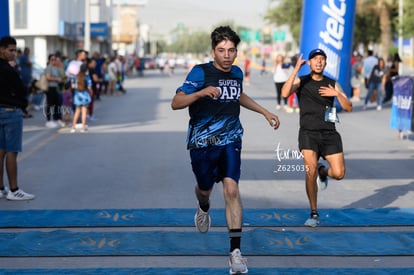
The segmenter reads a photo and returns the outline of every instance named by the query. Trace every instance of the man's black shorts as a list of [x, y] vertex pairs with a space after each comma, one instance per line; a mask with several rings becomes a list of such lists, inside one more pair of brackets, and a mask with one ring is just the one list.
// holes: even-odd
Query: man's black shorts
[[343, 152], [342, 140], [340, 134], [336, 130], [314, 131], [300, 129], [299, 132], [299, 150], [308, 149], [317, 152], [319, 156], [325, 157], [325, 156]]

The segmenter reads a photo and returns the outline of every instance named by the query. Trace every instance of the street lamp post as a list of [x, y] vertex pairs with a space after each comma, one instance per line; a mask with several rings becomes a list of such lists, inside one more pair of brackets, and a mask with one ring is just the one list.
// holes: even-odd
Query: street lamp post
[[84, 50], [88, 51], [89, 53], [90, 49], [90, 0], [85, 0], [85, 9], [84, 28]]
[[[403, 38], [402, 27], [401, 25], [403, 21], [403, 0], [399, 0], [399, 23], [400, 25], [398, 33], [398, 52], [401, 57], [403, 56]], [[403, 73], [403, 66], [399, 66], [399, 75], [402, 75]]]

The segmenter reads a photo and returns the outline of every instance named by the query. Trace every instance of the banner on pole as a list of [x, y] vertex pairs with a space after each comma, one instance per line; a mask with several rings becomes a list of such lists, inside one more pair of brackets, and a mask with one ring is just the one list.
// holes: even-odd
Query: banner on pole
[[392, 129], [396, 129], [400, 131], [406, 131], [413, 130], [411, 121], [412, 119], [412, 111], [413, 87], [414, 81], [411, 77], [405, 76], [400, 76], [393, 79], [394, 90], [393, 94], [390, 126]]

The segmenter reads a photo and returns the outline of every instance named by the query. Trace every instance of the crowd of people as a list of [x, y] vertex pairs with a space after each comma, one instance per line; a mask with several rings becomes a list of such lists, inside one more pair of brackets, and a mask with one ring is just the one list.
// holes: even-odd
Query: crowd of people
[[[372, 50], [368, 50], [367, 55], [363, 60], [361, 55], [357, 53], [354, 54], [354, 58], [356, 55], [356, 62], [351, 61], [353, 70], [357, 70], [358, 69], [363, 71], [363, 80], [365, 87], [368, 91], [364, 101], [364, 109], [367, 109], [371, 105], [375, 106], [378, 111], [382, 110], [382, 105], [388, 102], [392, 99], [393, 91], [393, 86], [392, 79], [399, 75], [399, 64], [402, 60], [397, 52], [392, 56], [388, 56], [387, 59], [375, 56]], [[357, 65], [362, 63], [362, 67]], [[357, 86], [357, 95], [359, 90]], [[361, 71], [358, 73], [361, 74]]]
[[[76, 128], [78, 123], [78, 119], [81, 118], [81, 132], [87, 131], [86, 119], [92, 121], [96, 119], [94, 112], [94, 102], [104, 96], [116, 95], [126, 93], [123, 84], [126, 73], [126, 61], [123, 56], [116, 54], [110, 57], [94, 52], [91, 57], [88, 52], [82, 49], [77, 50], [73, 59], [67, 57], [58, 51], [48, 55], [47, 66], [36, 79], [33, 73], [33, 65], [30, 56], [30, 49], [26, 47], [21, 55], [17, 49], [16, 59], [13, 65], [20, 75], [26, 89], [28, 101], [28, 107], [25, 109], [26, 113], [24, 117], [29, 118], [33, 116], [28, 112], [42, 110], [45, 117], [45, 127], [52, 128], [71, 126], [71, 132], [76, 132]], [[86, 101], [79, 101], [82, 95], [86, 96]], [[79, 83], [79, 75], [85, 83]], [[78, 73], [84, 70], [84, 76]], [[43, 80], [46, 84], [42, 84]], [[87, 90], [87, 94], [83, 93]]]

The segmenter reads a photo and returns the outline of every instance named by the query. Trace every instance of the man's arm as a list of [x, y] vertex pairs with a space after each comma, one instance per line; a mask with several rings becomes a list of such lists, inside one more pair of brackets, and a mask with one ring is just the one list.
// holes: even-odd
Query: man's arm
[[171, 108], [174, 110], [182, 109], [187, 107], [199, 99], [207, 96], [213, 98], [217, 98], [220, 96], [220, 92], [218, 88], [211, 86], [209, 86], [196, 92], [190, 94], [186, 94], [182, 91], [178, 91], [176, 94], [173, 98], [171, 104]]
[[300, 55], [293, 70], [292, 71], [288, 79], [283, 86], [282, 89], [281, 93], [282, 97], [287, 98], [299, 88], [300, 84], [300, 80], [297, 76], [298, 73], [301, 68], [306, 62], [306, 61], [302, 59], [302, 55]]
[[240, 105], [252, 111], [262, 114], [269, 123], [275, 130], [279, 127], [280, 123], [278, 116], [270, 112], [264, 108], [256, 102], [246, 94], [245, 93], [241, 93], [240, 100], [239, 98]]
[[320, 87], [319, 92], [320, 96], [333, 96], [337, 97], [339, 103], [344, 111], [349, 112], [351, 112], [353, 107], [351, 102], [348, 98], [346, 94], [344, 92], [341, 86], [337, 81], [334, 88], [331, 84], [327, 87]]

